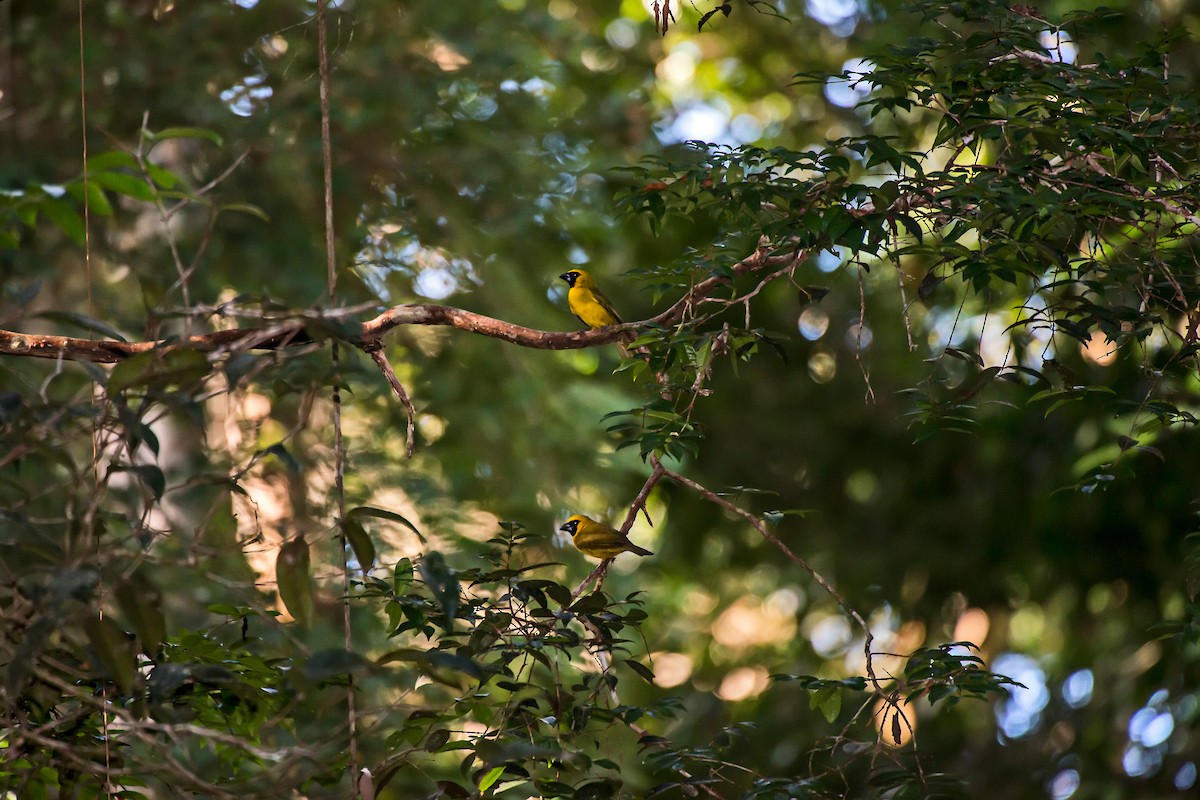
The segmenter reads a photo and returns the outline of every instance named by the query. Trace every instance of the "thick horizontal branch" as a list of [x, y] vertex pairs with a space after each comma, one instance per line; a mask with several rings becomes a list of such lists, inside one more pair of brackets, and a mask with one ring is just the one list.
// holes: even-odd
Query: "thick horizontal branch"
[[303, 330], [304, 322], [297, 320], [277, 325], [218, 331], [207, 334], [140, 342], [127, 342], [108, 340], [96, 340], [55, 335], [23, 333], [0, 329], [0, 355], [86, 361], [101, 363], [115, 363], [140, 354], [153, 351], [192, 350], [201, 352], [234, 351], [249, 349], [275, 349], [312, 342]]
[[[433, 304], [408, 304], [396, 306], [363, 323], [353, 343], [364, 349], [373, 348], [390, 331], [405, 324], [448, 327], [497, 339], [533, 349], [550, 350], [582, 349], [614, 342], [626, 331], [649, 325], [668, 326], [677, 324], [689, 316], [697, 304], [731, 279], [725, 276], [713, 276], [695, 285], [678, 301], [665, 311], [647, 321], [627, 323], [603, 329], [565, 332], [534, 329], [455, 307]], [[20, 356], [105, 363], [115, 363], [142, 353], [184, 349], [202, 352], [241, 351], [251, 349], [278, 349], [312, 343], [304, 318], [292, 318], [265, 326], [241, 328], [177, 338], [138, 342], [99, 340], [44, 334], [32, 334], [0, 329], [0, 356]], [[804, 251], [774, 252], [764, 244], [755, 253], [730, 267], [733, 276], [802, 262], [807, 255]]]
[[[99, 340], [44, 334], [30, 334], [0, 329], [0, 355], [115, 363], [139, 354], [153, 351], [164, 352], [181, 349], [210, 352], [262, 349], [272, 350], [311, 343], [313, 339], [304, 331], [304, 319], [295, 319], [267, 327], [251, 327], [219, 331], [187, 337], [138, 342]], [[403, 325], [425, 325], [450, 327], [503, 340], [534, 349], [555, 350], [580, 349], [615, 341], [621, 330], [638, 327], [636, 322], [606, 329], [571, 332], [544, 331], [525, 327], [454, 307], [428, 304], [412, 304], [393, 307], [362, 325], [355, 344], [365, 349], [376, 343], [388, 332]]]
[[630, 323], [605, 329], [568, 332], [545, 331], [526, 327], [455, 307], [429, 304], [407, 304], [393, 307], [363, 324], [360, 339], [361, 345], [369, 345], [377, 341], [394, 328], [407, 325], [443, 326], [498, 339], [533, 349], [556, 350], [580, 349], [616, 341], [620, 331], [638, 327], [638, 323]]

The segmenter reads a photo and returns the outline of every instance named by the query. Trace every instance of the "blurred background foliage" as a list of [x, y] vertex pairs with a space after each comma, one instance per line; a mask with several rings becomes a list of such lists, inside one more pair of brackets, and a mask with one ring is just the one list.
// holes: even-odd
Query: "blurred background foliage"
[[[1200, 648], [1188, 581], [1195, 554], [1194, 363], [1163, 376], [1163, 341], [1028, 335], [1015, 345], [1038, 380], [968, 383], [1009, 346], [986, 338], [1013, 323], [1030, 287], [936, 275], [937, 252], [912, 252], [896, 264], [833, 246], [756, 298], [753, 325], [782, 335], [783, 358], [767, 347], [751, 363], [716, 367], [691, 417], [705, 435], [696, 455], [668, 465], [756, 513], [795, 508], [774, 530], [871, 622], [881, 675], [902, 673], [905, 654], [951, 641], [973, 641], [990, 669], [1021, 683], [984, 702], [913, 704], [898, 747], [864, 693], [770, 675], [862, 676], [862, 636], [831, 598], [744, 522], [680, 486], [661, 482], [631, 536], [656, 556], [616, 561], [604, 585], [614, 605], [575, 609], [655, 676], [617, 664], [622, 711], [571, 722], [586, 763], [530, 748], [483, 752], [459, 771], [460, 746], [501, 723], [558, 726], [564, 709], [509, 714], [525, 691], [605, 699], [603, 682], [571, 633], [539, 633], [557, 656], [530, 685], [473, 698], [467, 686], [512, 654], [486, 648], [498, 637], [537, 662], [496, 617], [456, 623], [448, 587], [467, 574], [462, 601], [495, 612], [509, 566], [561, 562], [522, 576], [573, 588], [592, 566], [554, 531], [571, 512], [619, 522], [650, 469], [602, 417], [652, 399], [654, 383], [620, 371], [612, 348], [540, 352], [441, 329], [401, 328], [386, 339], [387, 353], [418, 404], [418, 454], [403, 457], [404, 414], [369, 361], [351, 349], [336, 374], [326, 351], [234, 355], [217, 364], [183, 358], [113, 368], [9, 358], [0, 363], [0, 475], [6, 723], [1, 770], [9, 796], [95, 796], [105, 757], [113, 783], [168, 795], [176, 758], [196, 794], [347, 796], [345, 675], [357, 678], [359, 757], [395, 797], [482, 796], [695, 796], [675, 768], [723, 777], [717, 795], [926, 797], [956, 791], [996, 798], [1194, 797], [1200, 758]], [[82, 4], [82, 45], [91, 190], [85, 189], [76, 5], [11, 1], [0, 6], [0, 188], [4, 188], [0, 328], [138, 339], [202, 332], [319, 307], [440, 301], [535, 328], [574, 330], [558, 274], [573, 266], [594, 272], [627, 321], [647, 318], [675, 300], [692, 275], [676, 265], [748, 256], [759, 238], [729, 197], [654, 220], [636, 210], [648, 181], [711, 169], [712, 155], [685, 140], [806, 150], [860, 134], [889, 135], [896, 149], [930, 151], [945, 118], [928, 112], [870, 115], [871, 86], [826, 75], [894, 68], [958, 25], [1040, 26], [997, 3], [950, 3], [940, 17], [864, 0], [734, 2], [696, 29], [708, 6], [670, 4], [677, 21], [660, 37], [646, 3], [504, 0], [494, 3], [332, 2], [330, 12], [337, 294], [326, 296], [314, 3], [118, 1]], [[1196, 94], [1200, 5], [1184, 0], [1118, 2], [1042, 53], [1074, 48], [1068, 63], [1146, 58], [1168, 66], [1176, 110]], [[329, 385], [344, 385], [347, 507], [360, 509], [350, 551], [354, 653], [343, 653]], [[1195, 301], [1194, 227], [1181, 226], [1167, 258]], [[1146, 431], [1138, 419], [1157, 386], [1169, 386], [1173, 424]], [[558, 588], [525, 585], [512, 604], [566, 614]], [[142, 729], [106, 754], [100, 734], [138, 718], [175, 729]], [[1180, 145], [1179, 183], [1195, 214], [1195, 153]], [[942, 57], [965, 77], [987, 41]], [[1044, 2], [1035, 13], [1056, 22], [1092, 4]], [[878, 186], [887, 170], [858, 161], [846, 178]], [[1078, 401], [1057, 407], [1037, 391], [1078, 387]], [[130, 717], [96, 715], [102, 686]], [[628, 721], [671, 744], [640, 747]], [[108, 387], [108, 403], [93, 401], [93, 380]]]

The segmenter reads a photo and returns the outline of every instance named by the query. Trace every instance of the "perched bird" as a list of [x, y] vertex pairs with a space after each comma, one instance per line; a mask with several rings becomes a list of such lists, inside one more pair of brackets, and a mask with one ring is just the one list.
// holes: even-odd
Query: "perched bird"
[[632, 552], [639, 556], [652, 556], [652, 552], [630, 542], [627, 536], [614, 528], [594, 520], [584, 515], [576, 515], [569, 518], [559, 530], [569, 533], [572, 537], [574, 546], [586, 555], [605, 560], [610, 559], [623, 552]]
[[[567, 296], [569, 310], [591, 329], [597, 329], [622, 323], [611, 303], [599, 289], [590, 274], [582, 270], [573, 269], [558, 276], [570, 286]], [[615, 343], [623, 358], [629, 356], [625, 343], [636, 338], [630, 331], [627, 336], [621, 337], [625, 340]]]

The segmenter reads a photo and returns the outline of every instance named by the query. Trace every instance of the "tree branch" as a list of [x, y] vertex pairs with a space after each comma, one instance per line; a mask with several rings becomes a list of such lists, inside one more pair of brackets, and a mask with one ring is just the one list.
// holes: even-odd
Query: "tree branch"
[[655, 458], [652, 472], [633, 501], [619, 530], [624, 534], [628, 534], [635, 520], [639, 510], [643, 513], [648, 524], [653, 528], [653, 522], [646, 509], [646, 505], [650, 493], [664, 475], [664, 468]]
[[140, 354], [150, 352], [166, 353], [177, 350], [194, 350], [199, 352], [238, 351], [248, 349], [278, 349], [312, 342], [303, 329], [304, 320], [290, 320], [276, 325], [219, 331], [185, 337], [139, 342], [125, 342], [106, 340], [96, 340], [44, 334], [30, 334], [0, 329], [0, 356], [17, 356], [84, 361], [99, 363], [116, 363]]
[[[206, 352], [240, 349], [274, 350], [309, 343], [313, 340], [304, 330], [304, 318], [298, 318], [268, 327], [248, 327], [177, 338], [135, 342], [100, 340], [45, 334], [32, 334], [0, 329], [0, 356], [17, 356], [84, 361], [99, 363], [115, 363], [146, 352], [164, 353], [179, 350]], [[638, 327], [638, 322], [604, 329], [569, 332], [544, 331], [525, 327], [454, 307], [426, 304], [394, 306], [373, 319], [363, 323], [355, 344], [364, 349], [377, 342], [389, 331], [403, 325], [423, 325], [449, 327], [498, 339], [534, 349], [553, 350], [581, 349], [616, 341], [622, 331]]]
[[[363, 323], [351, 343], [366, 350], [395, 328], [407, 325], [446, 327], [498, 339], [532, 349], [551, 350], [581, 349], [616, 342], [624, 332], [652, 325], [661, 326], [674, 325], [685, 319], [694, 305], [731, 280], [724, 275], [711, 277], [697, 284], [667, 310], [645, 321], [626, 323], [596, 330], [561, 332], [530, 328], [455, 307], [433, 304], [408, 304], [396, 306]], [[249, 327], [154, 341], [128, 342], [89, 339], [45, 334], [32, 334], [0, 329], [0, 356], [19, 356], [107, 363], [115, 363], [145, 352], [167, 352], [186, 349], [202, 352], [217, 352], [227, 349], [250, 349], [271, 350], [311, 343], [311, 337], [303, 330], [306, 319], [342, 318], [342, 313], [330, 312], [295, 317], [265, 326]], [[764, 240], [755, 252], [729, 269], [736, 276], [764, 269], [801, 264], [808, 256], [808, 251], [773, 252]]]
[[406, 456], [411, 459], [415, 450], [415, 422], [416, 412], [410, 396], [401, 382], [400, 382], [378, 342], [363, 348], [380, 369], [389, 384], [405, 409], [407, 415], [406, 436]]
[[834, 587], [804, 559], [797, 555], [769, 530], [764, 520], [691, 479], [662, 466], [657, 456], [651, 455], [651, 462], [657, 471], [661, 470], [663, 476], [695, 492], [706, 499], [745, 519], [768, 541], [774, 545], [790, 560], [805, 570], [829, 595], [846, 614], [852, 618], [865, 635], [864, 648], [867, 676], [877, 693], [886, 698], [887, 694], [874, 672], [872, 646], [874, 638], [869, 625], [860, 613], [854, 609]]

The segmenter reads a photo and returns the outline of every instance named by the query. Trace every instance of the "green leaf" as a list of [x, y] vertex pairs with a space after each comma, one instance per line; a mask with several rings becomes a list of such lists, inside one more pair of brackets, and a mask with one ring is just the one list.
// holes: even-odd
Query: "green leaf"
[[110, 475], [114, 473], [125, 472], [132, 473], [150, 490], [154, 500], [159, 500], [163, 496], [166, 486], [165, 475], [160, 467], [149, 464], [141, 464], [137, 465], [116, 465], [110, 466], [107, 472]]
[[570, 602], [572, 594], [568, 587], [552, 582], [547, 582], [548, 585], [543, 587], [546, 594], [559, 604], [559, 606], [565, 608]]
[[465, 674], [478, 680], [485, 674], [477, 662], [465, 656], [443, 650], [422, 650], [414, 648], [398, 648], [378, 657], [375, 663], [381, 666], [393, 662], [413, 662], [423, 671], [435, 677], [439, 671], [449, 670]]
[[[465, 800], [471, 796], [471, 793], [461, 786], [451, 781], [439, 780], [436, 784], [441, 795], [456, 800]], [[429, 748], [427, 743], [426, 749], [433, 752], [440, 748]], [[445, 731], [441, 731], [437, 733], [446, 733], [447, 739], [449, 734]]]
[[147, 424], [128, 404], [118, 404], [118, 418], [123, 429], [119, 432], [131, 448], [135, 449], [143, 445], [157, 457], [160, 452], [160, 442], [152, 427]]
[[478, 784], [478, 790], [481, 795], [486, 794], [489, 789], [499, 780], [505, 769], [504, 765], [500, 765], [492, 768], [481, 778]]
[[310, 572], [310, 556], [309, 547], [303, 535], [302, 533], [294, 539], [283, 544], [276, 559], [277, 587], [280, 599], [290, 614], [303, 626], [308, 627], [312, 621], [314, 604]]
[[357, 521], [348, 518], [343, 521], [342, 528], [344, 536], [351, 546], [362, 571], [367, 572], [374, 566], [376, 551], [373, 543], [368, 533]]
[[960, 359], [969, 363], [973, 363], [982, 369], [984, 366], [984, 362], [981, 356], [977, 353], [948, 346], [944, 348], [944, 354]]
[[78, 245], [83, 245], [85, 241], [85, 228], [83, 219], [72, 205], [64, 201], [46, 197], [39, 205], [40, 212]]
[[579, 598], [568, 610], [578, 613], [594, 613], [604, 609], [607, 605], [607, 599], [602, 592], [593, 592]]
[[428, 752], [434, 753], [442, 749], [448, 743], [450, 736], [449, 730], [442, 728], [431, 731], [426, 739], [424, 749]]
[[427, 541], [413, 523], [398, 513], [372, 506], [359, 506], [349, 510], [346, 515], [347, 520], [355, 520], [365, 517], [372, 517], [400, 523], [410, 529], [423, 544]]
[[628, 660], [624, 663], [648, 683], [653, 684], [655, 676], [652, 670], [645, 665], [633, 660]]
[[263, 455], [272, 455], [279, 459], [292, 474], [298, 474], [302, 471], [300, 463], [290, 452], [282, 442], [271, 445], [258, 452]]
[[66, 188], [69, 194], [78, 201], [82, 209], [86, 196], [88, 212], [110, 218], [114, 213], [111, 205], [101, 186], [92, 180], [85, 181], [79, 180], [67, 184]]
[[421, 576], [445, 615], [447, 628], [451, 625], [457, 614], [459, 602], [459, 582], [454, 570], [447, 565], [442, 554], [437, 550], [429, 552], [422, 558], [418, 568]]
[[252, 608], [244, 606], [238, 606], [230, 604], [210, 604], [206, 609], [209, 613], [221, 616], [226, 616], [236, 618], [241, 618], [253, 615], [254, 611]]
[[192, 350], [169, 350], [140, 353], [119, 362], [110, 372], [106, 389], [110, 396], [119, 394], [131, 388], [151, 385], [164, 390], [173, 385], [177, 386], [194, 384], [209, 374], [210, 366], [205, 354]]
[[610, 779], [601, 779], [582, 784], [576, 787], [572, 795], [575, 800], [611, 800], [616, 794], [619, 785]]
[[154, 659], [165, 636], [166, 628], [165, 618], [162, 611], [162, 594], [148, 579], [136, 574], [119, 584], [115, 593], [118, 604], [125, 617], [129, 620], [138, 636], [144, 653]]
[[810, 708], [819, 710], [829, 723], [834, 722], [840, 713], [842, 700], [839, 686], [835, 683], [829, 683], [819, 688], [811, 694], [809, 700]]
[[411, 559], [404, 557], [399, 560], [395, 566], [393, 578], [393, 591], [396, 596], [403, 595], [407, 590], [412, 581], [414, 572], [413, 565]]
[[94, 177], [93, 173], [110, 170], [117, 168], [127, 168], [136, 170], [138, 166], [136, 158], [130, 153], [123, 151], [109, 151], [89, 157], [86, 163], [86, 167], [89, 173], [89, 178]]
[[15, 213], [19, 221], [27, 227], [32, 228], [36, 226], [40, 203], [36, 202], [21, 203], [15, 208]]
[[170, 190], [179, 184], [180, 180], [173, 172], [152, 163], [147, 163], [145, 167], [151, 178], [159, 187]]
[[236, 203], [229, 203], [223, 204], [217, 207], [217, 212], [234, 212], [247, 214], [256, 217], [265, 222], [271, 222], [270, 216], [264, 210], [257, 206], [247, 203], [240, 202]]
[[33, 318], [45, 319], [74, 326], [89, 332], [97, 333], [120, 342], [127, 342], [128, 340], [123, 333], [101, 321], [76, 312], [61, 310], [50, 310], [36, 313]]
[[49, 641], [51, 634], [59, 628], [60, 622], [56, 617], [47, 614], [38, 617], [22, 631], [7, 667], [5, 675], [5, 685], [10, 697], [19, 697], [33, 668]]
[[811, 285], [799, 288], [799, 296], [800, 302], [804, 304], [813, 303], [818, 303], [831, 292], [830, 288], [823, 286]]
[[548, 798], [551, 800], [574, 797], [574, 789], [568, 784], [559, 781], [551, 780], [539, 780], [535, 784], [540, 798]]
[[117, 685], [124, 696], [130, 694], [133, 688], [137, 664], [130, 637], [109, 617], [101, 618], [97, 615], [88, 615], [83, 624], [84, 629], [93, 650], [103, 666], [107, 674]]
[[129, 197], [147, 202], [153, 202], [157, 193], [155, 187], [151, 186], [144, 178], [123, 172], [103, 171], [89, 177], [104, 188]]
[[212, 130], [196, 127], [179, 126], [181, 127], [170, 127], [157, 131], [152, 131], [148, 129], [143, 129], [143, 133], [151, 142], [156, 143], [166, 140], [178, 138], [203, 139], [211, 142], [219, 147], [223, 147], [223, 139], [219, 134]]

